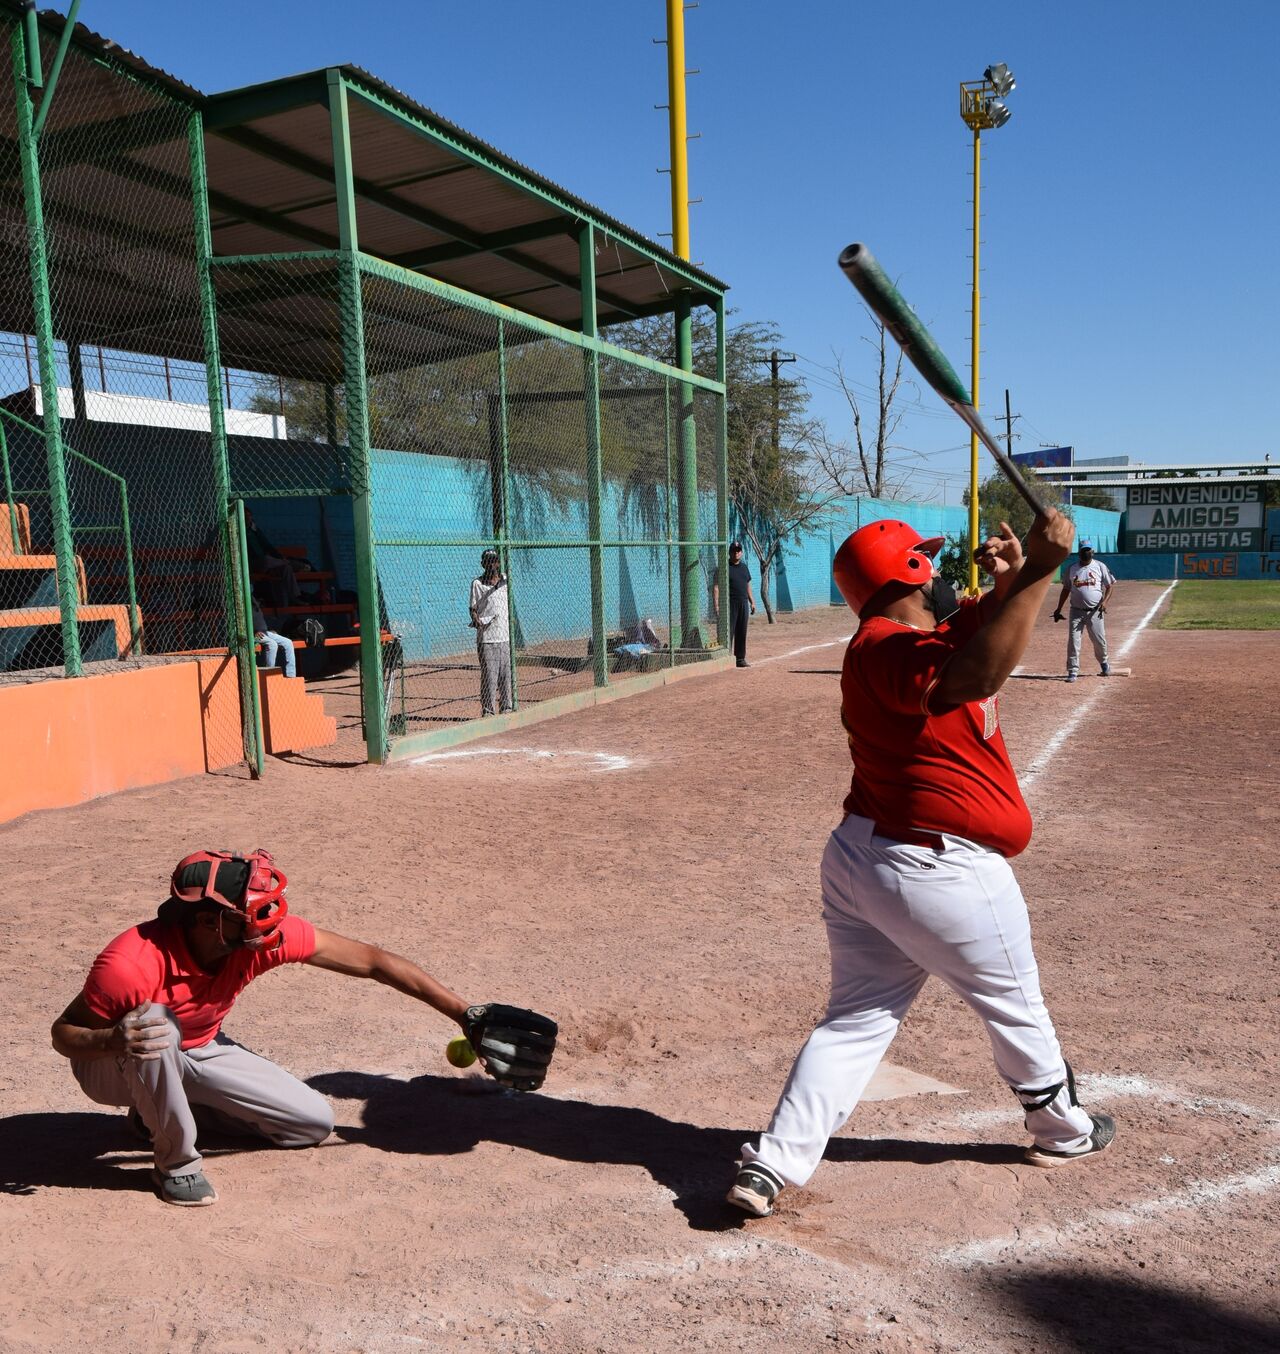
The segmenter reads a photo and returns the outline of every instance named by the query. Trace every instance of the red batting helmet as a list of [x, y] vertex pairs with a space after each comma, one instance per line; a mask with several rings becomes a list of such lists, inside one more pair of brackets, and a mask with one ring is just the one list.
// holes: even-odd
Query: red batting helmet
[[174, 898], [193, 905], [207, 901], [244, 917], [243, 944], [248, 949], [274, 949], [281, 941], [279, 926], [289, 910], [284, 894], [288, 882], [267, 851], [258, 849], [248, 855], [230, 851], [202, 851], [191, 854], [177, 864], [171, 880], [171, 893]]
[[846, 539], [837, 552], [833, 564], [834, 580], [847, 604], [859, 614], [875, 593], [889, 583], [926, 584], [935, 576], [935, 569], [931, 558], [943, 544], [943, 537], [922, 538], [914, 528], [901, 521], [886, 520], [871, 523], [861, 528]]

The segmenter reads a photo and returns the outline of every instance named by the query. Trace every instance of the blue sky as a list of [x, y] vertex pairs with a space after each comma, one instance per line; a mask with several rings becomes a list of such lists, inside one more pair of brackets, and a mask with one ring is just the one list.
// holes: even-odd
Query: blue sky
[[[1006, 385], [1019, 419], [1017, 449], [1072, 442], [1079, 456], [1126, 454], [1144, 460], [1219, 459], [1274, 449], [1275, 314], [1280, 308], [1276, 156], [1280, 6], [1265, 0], [1006, 3], [707, 0], [686, 15], [690, 130], [703, 133], [690, 147], [693, 257], [729, 283], [739, 318], [775, 320], [813, 383], [815, 406], [839, 436], [849, 422], [822, 369], [838, 351], [856, 382], [875, 379], [868, 324], [834, 260], [850, 240], [868, 241], [962, 373], [968, 373], [971, 139], [958, 114], [958, 84], [1005, 60], [1018, 78], [1009, 125], [984, 137], [982, 406], [1002, 415]], [[85, 0], [81, 20], [205, 91], [220, 90], [343, 61], [360, 65], [650, 236], [669, 229], [666, 123], [665, 65], [663, 0], [365, 0], [360, 6], [307, 0], [221, 0], [215, 8], [158, 0]], [[936, 472], [962, 469], [966, 432], [926, 388], [900, 436]]]

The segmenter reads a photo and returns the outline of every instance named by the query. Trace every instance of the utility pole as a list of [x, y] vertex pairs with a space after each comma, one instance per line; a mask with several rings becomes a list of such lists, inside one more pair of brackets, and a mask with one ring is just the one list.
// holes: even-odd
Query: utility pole
[[1013, 451], [1012, 416], [1010, 410], [1010, 393], [1008, 388], [1005, 389], [1006, 429], [1006, 441], [1008, 454], [1012, 459]]
[[[771, 351], [769, 360], [771, 371], [771, 445], [775, 465], [780, 455], [780, 365], [797, 362], [795, 355], [783, 356], [776, 349]], [[765, 359], [756, 359], [762, 363]]]

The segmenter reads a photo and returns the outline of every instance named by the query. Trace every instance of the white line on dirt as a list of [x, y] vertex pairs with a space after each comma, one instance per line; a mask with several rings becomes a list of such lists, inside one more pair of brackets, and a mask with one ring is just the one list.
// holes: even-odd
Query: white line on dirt
[[589, 769], [600, 772], [610, 772], [628, 769], [635, 764], [633, 759], [624, 755], [596, 751], [554, 750], [525, 747], [505, 748], [486, 747], [462, 749], [426, 754], [410, 760], [410, 765], [426, 765], [479, 757], [521, 756], [531, 760], [584, 759], [597, 763]]
[[803, 646], [782, 654], [755, 660], [752, 666], [761, 666], [767, 663], [782, 661], [809, 652], [834, 647], [838, 645], [847, 645], [851, 639], [852, 635], [835, 640]]
[[[1103, 685], [1077, 707], [1069, 718], [1050, 738], [1019, 778], [1024, 795], [1049, 765], [1057, 751], [1074, 733], [1109, 687]], [[1159, 596], [1139, 622], [1115, 655], [1117, 659], [1123, 659], [1128, 653], [1177, 583], [1176, 579]]]
[[1216, 1179], [1194, 1179], [1179, 1189], [1161, 1197], [1120, 1207], [1094, 1210], [1076, 1222], [1064, 1225], [1040, 1228], [954, 1247], [940, 1253], [939, 1260], [944, 1263], [964, 1267], [996, 1263], [1005, 1251], [1015, 1248], [1021, 1261], [1031, 1254], [1041, 1257], [1066, 1251], [1077, 1238], [1095, 1236], [1100, 1229], [1129, 1229], [1183, 1210], [1193, 1210], [1197, 1213], [1240, 1197], [1265, 1193], [1280, 1185], [1280, 1163], [1273, 1163], [1255, 1170]]

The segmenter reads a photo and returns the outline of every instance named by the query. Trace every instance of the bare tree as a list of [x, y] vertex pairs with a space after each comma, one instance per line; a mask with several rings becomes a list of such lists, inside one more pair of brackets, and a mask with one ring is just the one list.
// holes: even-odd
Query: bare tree
[[814, 451], [821, 439], [821, 425], [816, 421], [797, 421], [783, 426], [775, 444], [775, 428], [771, 421], [761, 421], [751, 427], [745, 445], [740, 445], [731, 468], [730, 494], [742, 530], [759, 563], [761, 600], [769, 623], [774, 623], [775, 613], [771, 593], [771, 576], [777, 557], [785, 543], [824, 525], [830, 514], [832, 502], [844, 495], [833, 491], [825, 473], [816, 462]]
[[865, 426], [862, 400], [846, 374], [841, 356], [834, 353], [835, 365], [830, 370], [837, 380], [852, 414], [853, 443], [832, 440], [824, 434], [814, 441], [814, 458], [830, 482], [842, 495], [867, 494], [883, 498], [888, 486], [887, 463], [890, 451], [898, 449], [894, 439], [906, 411], [897, 404], [903, 377], [903, 352], [898, 348], [895, 362], [890, 361], [885, 326], [867, 309], [874, 326], [875, 338], [862, 338], [877, 352], [877, 374], [875, 418], [873, 427]]

